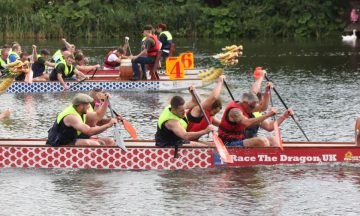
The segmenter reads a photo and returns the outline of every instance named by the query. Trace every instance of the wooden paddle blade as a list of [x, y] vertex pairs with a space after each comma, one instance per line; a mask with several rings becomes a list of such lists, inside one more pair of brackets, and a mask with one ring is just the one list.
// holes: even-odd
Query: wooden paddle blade
[[227, 163], [233, 163], [233, 159], [232, 159], [223, 142], [218, 136], [215, 132], [212, 132], [212, 134], [217, 150], [219, 153], [222, 161], [226, 162]]
[[116, 125], [115, 123], [115, 127], [114, 134], [117, 147], [118, 146], [126, 152], [128, 151], [124, 144], [124, 141], [122, 136], [120, 132], [120, 127], [118, 123]]
[[136, 130], [127, 120], [123, 120], [122, 122], [124, 127], [131, 137], [135, 140], [137, 140], [138, 139]]
[[274, 127], [275, 139], [277, 143], [278, 143], [281, 150], [284, 151], [283, 147], [282, 140], [279, 127], [277, 121], [274, 122]]

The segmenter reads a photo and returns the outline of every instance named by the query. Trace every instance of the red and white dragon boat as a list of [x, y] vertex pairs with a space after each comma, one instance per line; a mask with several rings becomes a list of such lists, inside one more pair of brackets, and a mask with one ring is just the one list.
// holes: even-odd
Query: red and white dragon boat
[[284, 142], [284, 150], [272, 147], [266, 148], [247, 148], [229, 147], [228, 150], [234, 162], [230, 164], [222, 162], [215, 148], [207, 147], [180, 147], [178, 153], [178, 157], [174, 159], [174, 148], [157, 148], [152, 140], [125, 141], [128, 151], [126, 152], [117, 147], [90, 146], [84, 147], [67, 146], [61, 147], [53, 147], [45, 145], [46, 139], [0, 139], [0, 167], [35, 168], [68, 168], [91, 169], [121, 169], [119, 170], [176, 169], [211, 168], [222, 167], [235, 167], [265, 165], [294, 165], [317, 164], [340, 163], [360, 163], [360, 147], [355, 146], [354, 142]]

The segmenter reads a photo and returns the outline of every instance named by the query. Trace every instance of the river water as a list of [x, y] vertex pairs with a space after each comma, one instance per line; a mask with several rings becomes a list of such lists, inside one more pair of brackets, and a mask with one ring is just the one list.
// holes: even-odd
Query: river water
[[[0, 215], [117, 215], [121, 214], [138, 215], [321, 215], [358, 215], [360, 211], [357, 207], [360, 197], [360, 174], [358, 166], [298, 166], [254, 167], [227, 169], [164, 171], [108, 171], [80, 170], [0, 169], [1, 200], [0, 205]], [[227, 79], [235, 97], [240, 98], [242, 93], [248, 90], [253, 80], [252, 76], [255, 66], [262, 66], [268, 73], [278, 91], [286, 103], [295, 110], [297, 120], [312, 141], [353, 141], [355, 119], [359, 116], [360, 100], [358, 88], [360, 75], [359, 64], [359, 46], [355, 44], [343, 44], [339, 38], [322, 40], [294, 40], [198, 41], [178, 40], [176, 52], [191, 51], [195, 53], [195, 63], [199, 68], [211, 65], [211, 56], [217, 53], [223, 46], [235, 43], [244, 45], [244, 56], [240, 58], [239, 65], [226, 70]], [[58, 112], [68, 105], [74, 93], [16, 94], [0, 94], [1, 104], [0, 109], [12, 108], [12, 117], [0, 124], [0, 138], [45, 138]], [[112, 105], [137, 128], [140, 139], [153, 139], [158, 115], [174, 93], [158, 93], [150, 92], [122, 91], [113, 93]], [[73, 41], [89, 58], [90, 63], [100, 63], [108, 51], [114, 45], [114, 41], [103, 41]], [[290, 119], [281, 125], [281, 132], [284, 140], [297, 141], [306, 139]], [[37, 41], [39, 49], [46, 48], [53, 52], [62, 45], [57, 41]], [[138, 42], [130, 40], [133, 53], [139, 53]], [[29, 51], [33, 41], [21, 41], [24, 49]], [[284, 108], [274, 94], [274, 104], [283, 113]], [[224, 89], [222, 97], [225, 104], [229, 102], [230, 98]], [[205, 98], [211, 87], [199, 90]], [[177, 94], [190, 99], [188, 92], [177, 92]], [[110, 137], [113, 133], [109, 131], [103, 134]]]

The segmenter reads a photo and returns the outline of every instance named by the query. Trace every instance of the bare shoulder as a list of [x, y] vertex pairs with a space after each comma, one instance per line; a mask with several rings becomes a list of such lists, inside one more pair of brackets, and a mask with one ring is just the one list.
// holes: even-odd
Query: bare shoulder
[[180, 121], [174, 120], [169, 120], [165, 122], [165, 125], [167, 129], [171, 130], [179, 126], [181, 126], [179, 122]]

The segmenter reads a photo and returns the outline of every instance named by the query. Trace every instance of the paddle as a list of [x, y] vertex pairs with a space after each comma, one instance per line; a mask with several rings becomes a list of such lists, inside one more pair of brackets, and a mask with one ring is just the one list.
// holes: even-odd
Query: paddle
[[233, 101], [235, 101], [234, 97], [231, 92], [228, 86], [226, 81], [224, 79], [224, 82], [225, 86]]
[[131, 57], [132, 55], [132, 54], [129, 42], [129, 37], [125, 37], [125, 43], [129, 44], [128, 45], [128, 47], [129, 51]]
[[[128, 151], [124, 144], [124, 141], [122, 136], [121, 135], [120, 131], [120, 127], [118, 123], [117, 122], [114, 126], [114, 135], [116, 143], [117, 147], [118, 146], [126, 152]], [[112, 110], [110, 101], [108, 98], [108, 104], [109, 104], [108, 106], [110, 110], [111, 116], [112, 118], [116, 118], [114, 116], [113, 110]]]
[[[80, 84], [86, 80], [88, 78], [85, 78], [81, 80], [75, 84], [69, 87], [71, 88], [67, 89], [69, 90]], [[96, 68], [93, 74], [89, 79], [92, 79], [95, 75], [99, 68]]]
[[[214, 140], [214, 142], [222, 160], [223, 161], [227, 163], [233, 163], [233, 160], [227, 150], [227, 149], [222, 141], [218, 136], [215, 131], [213, 131], [211, 132]], [[209, 125], [211, 124], [207, 116], [206, 115], [204, 108], [202, 106], [199, 98], [194, 89], [193, 91], [192, 89], [191, 93], [196, 100], [198, 105], [200, 108], [206, 120]]]
[[[124, 127], [131, 137], [135, 140], [137, 140], [138, 139], [136, 130], [127, 120], [123, 119], [120, 121], [122, 122]], [[112, 111], [116, 116], [120, 116], [113, 108]]]
[[[307, 141], [311, 141], [309, 139], [300, 125], [296, 120], [292, 114], [291, 117], [301, 131], [307, 140]], [[288, 107], [283, 100], [276, 89], [274, 87], [272, 88], [273, 90], [276, 94], [280, 100], [282, 104], [283, 104], [286, 109], [290, 109]], [[268, 82], [270, 82], [270, 79], [268, 77], [266, 73], [265, 76], [265, 77]]]

